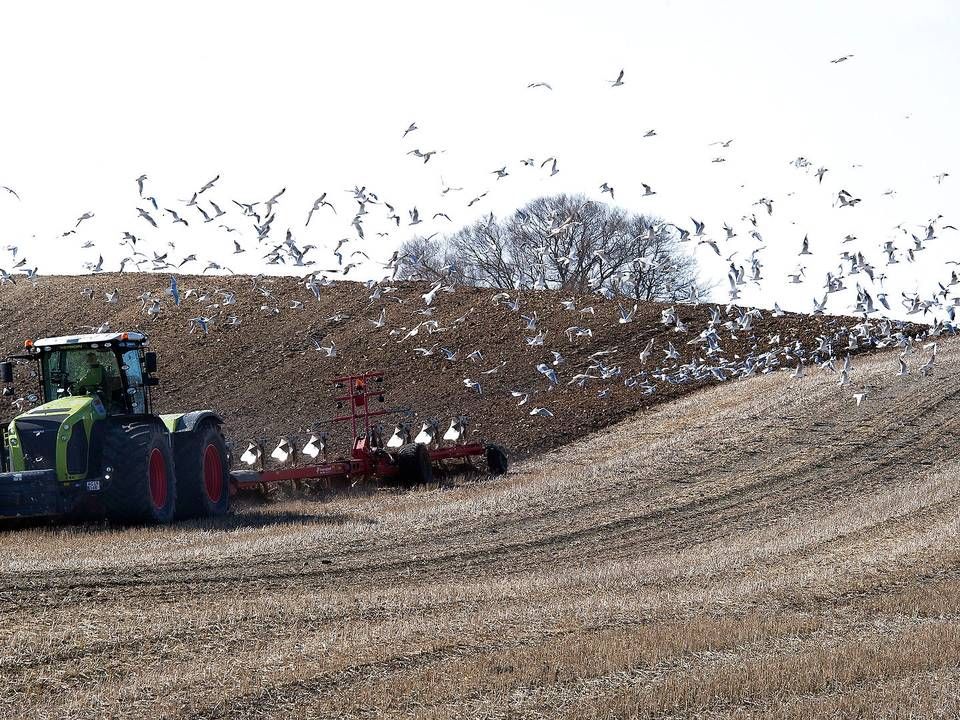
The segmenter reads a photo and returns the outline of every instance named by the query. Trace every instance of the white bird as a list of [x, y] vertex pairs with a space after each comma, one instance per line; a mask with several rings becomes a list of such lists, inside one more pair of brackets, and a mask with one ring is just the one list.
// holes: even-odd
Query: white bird
[[647, 344], [644, 350], [640, 353], [639, 357], [641, 364], [645, 364], [650, 358], [654, 347], [654, 340], [650, 339]]
[[496, 374], [505, 367], [506, 367], [507, 363], [506, 361], [501, 361], [499, 364], [488, 370], [482, 371], [482, 374], [487, 375], [492, 375]]
[[518, 403], [518, 407], [524, 405], [529, 401], [530, 397], [530, 393], [515, 390], [511, 390], [511, 395], [515, 398], [520, 398]]
[[534, 407], [530, 412], [530, 416], [536, 415], [542, 417], [553, 417], [554, 415], [551, 411], [546, 408], [538, 407]]
[[525, 337], [525, 340], [528, 346], [532, 347], [537, 346], [543, 346], [546, 335], [546, 331], [540, 331], [536, 336], [530, 337]]
[[384, 327], [386, 319], [386, 315], [385, 308], [382, 308], [379, 316], [377, 320], [372, 320], [368, 319], [368, 322], [371, 323], [374, 328], [380, 328]]
[[429, 306], [433, 303], [437, 293], [440, 290], [442, 283], [437, 283], [431, 290], [421, 295], [426, 305]]
[[332, 340], [329, 346], [323, 346], [320, 342], [313, 338], [314, 348], [315, 350], [324, 352], [326, 357], [331, 357], [329, 358], [337, 357], [337, 350], [334, 342]]
[[552, 385], [556, 385], [558, 381], [556, 371], [552, 368], [544, 363], [540, 363], [536, 365], [536, 370], [546, 377]]

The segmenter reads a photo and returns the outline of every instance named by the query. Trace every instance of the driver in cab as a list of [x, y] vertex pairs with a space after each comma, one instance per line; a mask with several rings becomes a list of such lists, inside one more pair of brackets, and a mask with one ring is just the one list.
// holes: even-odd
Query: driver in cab
[[96, 353], [91, 352], [87, 354], [87, 369], [85, 374], [78, 380], [77, 385], [82, 392], [89, 394], [93, 392], [102, 391], [105, 378], [105, 372], [104, 368], [99, 362]]

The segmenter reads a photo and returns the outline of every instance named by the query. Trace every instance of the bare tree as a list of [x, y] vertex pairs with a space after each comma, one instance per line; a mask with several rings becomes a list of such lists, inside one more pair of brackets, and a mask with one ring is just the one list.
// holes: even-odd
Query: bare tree
[[400, 252], [402, 258], [398, 266], [396, 277], [400, 279], [407, 279], [438, 280], [449, 275], [450, 261], [450, 254], [448, 245], [443, 242], [435, 242], [421, 236], [416, 236], [402, 245]]
[[467, 284], [507, 289], [551, 288], [581, 295], [602, 289], [639, 300], [671, 299], [690, 294], [697, 281], [695, 259], [681, 247], [681, 235], [674, 226], [658, 219], [629, 213], [623, 209], [587, 199], [581, 195], [559, 195], [535, 199], [503, 221], [489, 216], [427, 247], [421, 238], [406, 243], [403, 250], [408, 259], [402, 276], [432, 279], [446, 275]]

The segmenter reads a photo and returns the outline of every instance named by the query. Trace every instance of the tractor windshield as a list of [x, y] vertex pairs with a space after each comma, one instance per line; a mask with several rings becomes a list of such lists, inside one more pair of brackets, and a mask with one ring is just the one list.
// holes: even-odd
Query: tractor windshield
[[124, 393], [115, 351], [109, 350], [78, 347], [66, 349], [55, 349], [44, 354], [42, 358], [43, 384], [45, 402], [67, 395], [85, 395], [96, 394], [108, 409], [115, 412], [124, 406]]

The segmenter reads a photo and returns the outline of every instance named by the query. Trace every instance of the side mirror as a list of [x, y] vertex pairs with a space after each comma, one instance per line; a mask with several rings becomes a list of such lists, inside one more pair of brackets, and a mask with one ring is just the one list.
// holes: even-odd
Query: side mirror
[[12, 383], [14, 379], [13, 370], [13, 364], [8, 361], [0, 362], [0, 382], [5, 383]]
[[156, 372], [158, 367], [157, 360], [157, 356], [155, 352], [146, 352], [145, 355], [145, 369], [148, 374]]

